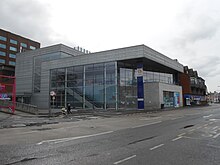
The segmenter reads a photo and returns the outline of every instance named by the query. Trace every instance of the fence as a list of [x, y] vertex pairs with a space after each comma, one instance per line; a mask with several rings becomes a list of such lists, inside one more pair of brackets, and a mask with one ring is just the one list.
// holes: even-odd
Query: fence
[[[38, 110], [37, 106], [32, 105], [28, 104], [27, 104], [16, 102], [16, 110], [28, 113], [37, 115], [39, 114], [39, 110]], [[5, 106], [5, 107], [8, 106], [12, 105], [13, 103], [12, 101], [4, 100], [0, 100], [0, 105]]]

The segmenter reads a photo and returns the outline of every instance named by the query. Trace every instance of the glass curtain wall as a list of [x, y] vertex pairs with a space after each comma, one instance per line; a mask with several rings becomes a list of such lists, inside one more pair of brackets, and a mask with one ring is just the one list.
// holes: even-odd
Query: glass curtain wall
[[[119, 99], [118, 103], [120, 109], [136, 109], [137, 107], [137, 71], [136, 66], [128, 63], [118, 62], [118, 89], [119, 95], [118, 93]], [[144, 83], [157, 82], [172, 84], [174, 84], [174, 78], [173, 74], [156, 72], [148, 71], [144, 71], [143, 75], [143, 79]], [[169, 97], [169, 99], [172, 100], [173, 99]], [[169, 103], [169, 105], [171, 101], [170, 101]]]
[[119, 95], [118, 93], [119, 99], [119, 108], [124, 109], [136, 109], [137, 107], [137, 76], [135, 76], [135, 69], [130, 69], [132, 66], [129, 68], [128, 64], [120, 63], [118, 63], [118, 87]]
[[[112, 108], [115, 109], [116, 105], [116, 99], [115, 68], [115, 62], [111, 62], [109, 63], [104, 63], [94, 64], [82, 66], [77, 66], [59, 69], [55, 69], [51, 70], [50, 91], [55, 91], [57, 94], [55, 102], [55, 108], [65, 107], [69, 102], [73, 108], [84, 109], [108, 109]], [[52, 100], [51, 103], [52, 106]]]
[[56, 53], [47, 54], [39, 56], [34, 57], [34, 66], [33, 71], [34, 69], [33, 84], [33, 89], [34, 93], [38, 93], [40, 92], [41, 80], [41, 63], [47, 61], [49, 61], [62, 58], [70, 57], [71, 56], [65, 53], [60, 52], [56, 52]]

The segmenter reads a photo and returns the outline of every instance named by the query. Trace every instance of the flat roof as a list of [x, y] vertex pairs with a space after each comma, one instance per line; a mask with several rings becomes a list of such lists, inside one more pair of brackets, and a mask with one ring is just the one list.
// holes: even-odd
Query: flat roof
[[[160, 67], [162, 71], [163, 70], [168, 67], [167, 72], [173, 71], [182, 72], [183, 74], [183, 65], [179, 63], [179, 62], [168, 57], [144, 45], [139, 45], [135, 46], [127, 47], [123, 48], [115, 49], [104, 51], [87, 54], [83, 54], [66, 58], [51, 61], [45, 62], [43, 62], [48, 64], [42, 65], [45, 67], [49, 69], [59, 68], [63, 66], [64, 67], [76, 66], [81, 65], [85, 65], [89, 64], [106, 62], [117, 61], [126, 61], [134, 62], [134, 65], [139, 60], [143, 60], [143, 62], [145, 61], [149, 66], [153, 67], [152, 63], [153, 64], [155, 64], [155, 67]], [[65, 52], [65, 49], [62, 50]], [[40, 50], [39, 48], [38, 51]]]

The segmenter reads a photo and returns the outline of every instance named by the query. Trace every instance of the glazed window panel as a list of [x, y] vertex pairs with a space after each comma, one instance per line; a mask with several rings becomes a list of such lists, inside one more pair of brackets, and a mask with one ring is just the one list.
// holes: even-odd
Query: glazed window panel
[[60, 82], [64, 82], [65, 80], [65, 69], [63, 68], [59, 68], [61, 69], [57, 69], [57, 81]]
[[10, 39], [10, 43], [17, 45], [18, 42], [16, 40]]
[[6, 45], [4, 44], [0, 44], [0, 48], [5, 49], [6, 49]]
[[0, 36], [0, 40], [3, 41], [7, 41], [7, 38], [3, 36]]
[[10, 46], [9, 48], [11, 51], [15, 51], [16, 53], [17, 49], [18, 48]]
[[0, 52], [0, 56], [6, 56], [6, 53], [1, 51]]

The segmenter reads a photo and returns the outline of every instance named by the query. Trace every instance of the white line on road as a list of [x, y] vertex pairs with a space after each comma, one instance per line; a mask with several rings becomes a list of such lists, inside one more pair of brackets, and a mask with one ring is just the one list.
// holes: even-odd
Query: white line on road
[[182, 117], [179, 117], [175, 118], [170, 119], [173, 120], [184, 118]]
[[148, 118], [150, 117], [144, 117], [139, 119], [140, 120], [152, 120], [162, 118], [160, 117], [154, 117]]
[[58, 139], [48, 140], [42, 141], [36, 144], [39, 145], [40, 145], [44, 143], [56, 143], [54, 144], [58, 143], [65, 142], [67, 141], [81, 139], [91, 137], [102, 135], [108, 134], [114, 132], [112, 131], [107, 131], [109, 132], [104, 132], [96, 134], [87, 135], [75, 137], [64, 138]]
[[158, 148], [163, 146], [165, 144], [162, 144], [155, 146], [149, 149], [151, 150], [151, 151]]
[[124, 159], [118, 161], [112, 164], [116, 165], [126, 161], [135, 157], [137, 156], [135, 155], [128, 157]]
[[182, 138], [182, 136], [180, 136], [174, 139], [172, 139], [173, 142]]
[[190, 130], [188, 131], [191, 132], [192, 132], [196, 129], [192, 129]]
[[187, 133], [181, 133], [183, 134], [179, 134], [178, 136], [182, 136], [186, 134]]
[[219, 132], [218, 135], [217, 133], [214, 137], [213, 135], [213, 138], [217, 138], [220, 134]]
[[25, 134], [29, 134], [37, 132], [40, 132], [38, 131], [31, 131], [27, 132], [20, 132], [15, 134], [21, 134], [19, 135]]
[[218, 126], [216, 126], [211, 129], [214, 130], [218, 128]]
[[201, 127], [203, 126], [199, 126], [199, 127], [196, 128], [198, 129], [203, 128]]
[[214, 115], [212, 114], [211, 114], [207, 116], [203, 116], [203, 118], [208, 118]]
[[208, 126], [208, 124], [205, 124], [204, 127]]
[[151, 125], [161, 123], [163, 121], [158, 121], [156, 122], [148, 123], [143, 125], [139, 125], [137, 126], [131, 127], [132, 129], [142, 127]]

